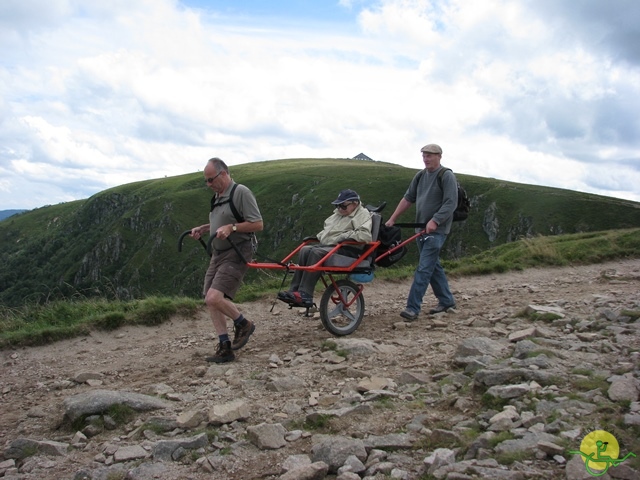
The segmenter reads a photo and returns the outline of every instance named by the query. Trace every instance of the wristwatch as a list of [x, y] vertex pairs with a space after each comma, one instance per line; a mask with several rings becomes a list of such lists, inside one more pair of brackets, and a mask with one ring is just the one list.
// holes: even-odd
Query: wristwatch
[[232, 226], [232, 231], [235, 232], [237, 231], [237, 225], [234, 223]]

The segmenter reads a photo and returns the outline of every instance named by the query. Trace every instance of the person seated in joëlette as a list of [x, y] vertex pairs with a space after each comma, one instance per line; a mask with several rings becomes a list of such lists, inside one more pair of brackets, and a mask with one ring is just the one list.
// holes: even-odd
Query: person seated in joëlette
[[[331, 203], [336, 206], [334, 213], [325, 220], [324, 227], [316, 236], [318, 243], [304, 246], [299, 253], [298, 264], [304, 266], [313, 265], [322, 259], [336, 245], [347, 240], [366, 243], [372, 241], [372, 221], [370, 212], [362, 205], [359, 195], [354, 190], [346, 189], [341, 191], [336, 199]], [[279, 292], [277, 298], [291, 305], [306, 307], [314, 306], [313, 295], [315, 286], [321, 275], [320, 271], [295, 270], [292, 282], [289, 290]], [[358, 258], [360, 249], [356, 246], [348, 245], [340, 248], [338, 254]]]

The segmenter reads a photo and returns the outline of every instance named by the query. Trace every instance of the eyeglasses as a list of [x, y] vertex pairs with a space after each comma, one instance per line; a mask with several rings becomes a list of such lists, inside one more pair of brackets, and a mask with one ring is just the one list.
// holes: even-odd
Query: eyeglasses
[[215, 177], [206, 178], [206, 183], [209, 184], [213, 183], [216, 178], [223, 173], [224, 170], [221, 170], [221, 171], [214, 176]]
[[353, 202], [348, 202], [350, 203], [345, 203], [337, 205], [337, 208], [341, 210], [345, 210], [347, 209], [349, 205], [353, 204]]

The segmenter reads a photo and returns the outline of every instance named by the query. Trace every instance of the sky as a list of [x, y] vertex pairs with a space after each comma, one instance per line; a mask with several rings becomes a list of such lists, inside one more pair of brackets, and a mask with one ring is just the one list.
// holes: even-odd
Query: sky
[[443, 148], [442, 164], [458, 173], [561, 188], [640, 201], [640, 5], [637, 0], [311, 0], [1, 0], [0, 5], [0, 210], [33, 208], [86, 198], [102, 190], [132, 182], [201, 171], [208, 159], [216, 155], [232, 165], [285, 158], [351, 158], [362, 152], [375, 160], [423, 169], [420, 147], [435, 142]]

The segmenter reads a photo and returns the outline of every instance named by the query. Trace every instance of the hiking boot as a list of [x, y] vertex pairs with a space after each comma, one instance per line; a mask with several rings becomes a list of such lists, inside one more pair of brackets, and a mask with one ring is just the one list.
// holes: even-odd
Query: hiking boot
[[232, 346], [231, 347], [232, 350], [237, 350], [245, 346], [253, 332], [255, 331], [255, 327], [254, 323], [248, 320], [245, 320], [244, 324], [240, 326], [234, 326], [234, 330], [235, 334]]
[[418, 317], [418, 313], [414, 312], [409, 309], [406, 309], [400, 313], [400, 316], [406, 320], [404, 321], [410, 322], [415, 321]]
[[225, 341], [227, 342], [219, 343], [215, 353], [213, 356], [206, 357], [205, 359], [207, 362], [218, 363], [224, 363], [233, 361], [235, 359], [235, 355], [232, 350], [230, 341]]
[[456, 304], [448, 306], [438, 305], [434, 308], [429, 311], [429, 314], [436, 314], [444, 312], [448, 312], [451, 310], [455, 310], [455, 305]]

